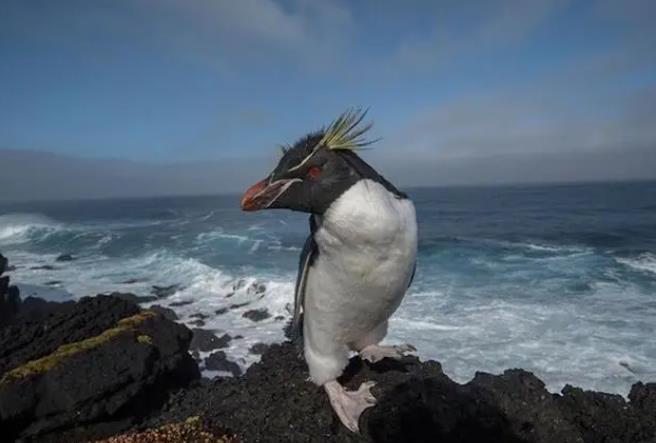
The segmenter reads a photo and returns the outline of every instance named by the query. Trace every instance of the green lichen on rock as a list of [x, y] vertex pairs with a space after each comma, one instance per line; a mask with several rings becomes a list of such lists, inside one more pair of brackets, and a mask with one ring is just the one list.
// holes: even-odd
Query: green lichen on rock
[[[97, 348], [123, 334], [136, 332], [136, 328], [148, 319], [156, 316], [157, 314], [151, 311], [144, 310], [138, 314], [119, 320], [115, 327], [105, 330], [100, 334], [80, 341], [62, 345], [50, 354], [38, 359], [32, 360], [6, 373], [0, 381], [0, 387], [11, 382], [44, 373], [52, 369], [61, 362], [77, 354]], [[136, 338], [140, 343], [144, 343], [140, 337], [145, 337], [152, 345], [152, 339], [146, 335], [140, 335]]]
[[153, 342], [151, 337], [147, 335], [143, 334], [137, 337], [137, 341], [140, 343], [145, 344], [152, 345]]

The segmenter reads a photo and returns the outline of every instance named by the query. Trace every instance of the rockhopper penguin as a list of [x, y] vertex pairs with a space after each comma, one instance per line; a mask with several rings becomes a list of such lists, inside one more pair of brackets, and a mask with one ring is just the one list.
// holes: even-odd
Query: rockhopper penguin
[[249, 188], [242, 198], [241, 207], [246, 211], [281, 208], [310, 213], [310, 234], [302, 250], [296, 286], [293, 325], [298, 334], [302, 333], [304, 353], [312, 381], [324, 388], [336, 413], [347, 428], [357, 433], [360, 414], [376, 402], [370, 390], [374, 382], [363, 383], [357, 391], [348, 391], [336, 381], [347, 364], [350, 352], [355, 351], [364, 359], [374, 362], [386, 357], [399, 358], [415, 349], [411, 345], [383, 346], [379, 344], [387, 332], [388, 320], [400, 304], [414, 275], [417, 247], [417, 227], [414, 205], [405, 194], [399, 191], [356, 154], [356, 150], [371, 143], [363, 137], [372, 124], [361, 125], [366, 112], [348, 110], [326, 128], [306, 136], [291, 146], [283, 147], [283, 155], [277, 166], [268, 177]]

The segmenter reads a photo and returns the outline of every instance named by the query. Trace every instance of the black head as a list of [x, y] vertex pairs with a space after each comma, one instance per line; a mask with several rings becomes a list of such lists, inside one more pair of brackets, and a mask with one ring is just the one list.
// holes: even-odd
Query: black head
[[335, 200], [358, 181], [364, 178], [376, 180], [398, 196], [403, 196], [372, 168], [359, 158], [354, 151], [358, 148], [372, 143], [363, 139], [363, 134], [370, 129], [371, 124], [359, 126], [367, 112], [357, 110], [344, 113], [326, 129], [309, 135], [296, 142], [292, 147], [284, 149], [284, 154], [276, 167], [267, 178], [250, 187], [243, 196], [241, 203], [242, 209], [249, 211], [272, 208], [283, 208], [322, 215], [331, 204]]
[[307, 136], [296, 142], [292, 147], [285, 149], [282, 157], [276, 167], [267, 178], [257, 183], [247, 190], [243, 197], [241, 205], [244, 210], [251, 211], [263, 209], [282, 208], [309, 213], [322, 214], [334, 200], [360, 179], [357, 173], [348, 163], [340, 152], [331, 150], [319, 144], [326, 133], [318, 132]]

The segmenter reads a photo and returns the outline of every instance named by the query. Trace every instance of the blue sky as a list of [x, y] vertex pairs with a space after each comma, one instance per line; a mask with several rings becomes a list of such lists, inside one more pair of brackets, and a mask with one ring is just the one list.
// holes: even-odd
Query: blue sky
[[269, 0], [214, 1], [133, 0], [57, 1], [4, 0], [0, 5], [0, 149], [48, 151], [73, 156], [159, 162], [212, 160], [269, 156], [277, 143], [289, 142], [331, 120], [349, 105], [369, 106], [376, 136], [382, 137], [374, 156], [391, 159], [409, 156], [421, 159], [474, 158], [497, 155], [555, 152], [594, 152], [633, 148], [648, 149], [656, 146], [656, 39], [656, 1], [569, 1], [565, 0], [441, 2]]

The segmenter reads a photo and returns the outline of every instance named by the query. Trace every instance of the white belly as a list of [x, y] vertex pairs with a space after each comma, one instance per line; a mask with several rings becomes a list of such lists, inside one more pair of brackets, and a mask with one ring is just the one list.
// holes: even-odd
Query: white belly
[[417, 248], [417, 229], [414, 205], [407, 199], [398, 199], [378, 183], [363, 179], [343, 194], [325, 213], [315, 234], [319, 254], [308, 276], [304, 305], [304, 316], [306, 343], [317, 353], [321, 354], [323, 348], [327, 351], [337, 345], [349, 345], [359, 340], [387, 320], [398, 307], [407, 289], [414, 270]]

